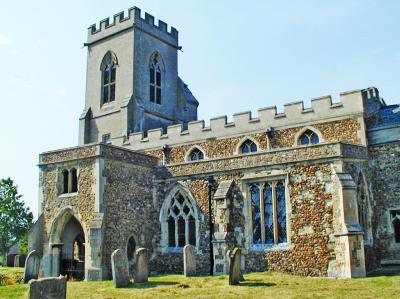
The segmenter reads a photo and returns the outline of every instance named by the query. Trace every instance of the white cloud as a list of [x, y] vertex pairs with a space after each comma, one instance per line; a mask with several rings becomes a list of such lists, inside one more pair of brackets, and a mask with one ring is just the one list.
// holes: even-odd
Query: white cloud
[[0, 34], [0, 46], [9, 45], [13, 43], [12, 39], [2, 34]]

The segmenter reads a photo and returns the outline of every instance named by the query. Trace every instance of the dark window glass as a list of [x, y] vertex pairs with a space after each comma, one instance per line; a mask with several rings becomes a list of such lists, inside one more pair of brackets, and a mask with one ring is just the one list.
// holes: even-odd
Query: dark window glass
[[115, 86], [114, 84], [110, 86], [110, 99], [108, 100], [113, 101], [115, 100]]
[[130, 237], [129, 241], [128, 239], [127, 250], [127, 256], [128, 260], [133, 260], [135, 255], [136, 245], [136, 243], [134, 237]]
[[400, 243], [400, 221], [397, 217], [393, 222], [393, 226], [395, 238], [395, 242], [398, 243]]
[[71, 168], [71, 192], [73, 193], [78, 191], [78, 184], [77, 171], [74, 167], [72, 170]]
[[287, 241], [287, 237], [286, 218], [286, 211], [285, 192], [285, 188], [284, 184], [280, 182], [276, 186], [276, 198], [277, 210], [278, 216], [277, 214], [278, 232], [278, 243], [283, 243]]
[[108, 102], [109, 93], [108, 91], [108, 87], [104, 87], [103, 90], [103, 101], [104, 103]]
[[185, 236], [185, 221], [181, 216], [178, 220], [178, 247], [184, 247], [186, 243]]
[[272, 188], [270, 184], [265, 184], [264, 191], [264, 203], [265, 225], [265, 243], [268, 244], [273, 244], [274, 242], [274, 228], [273, 209], [273, 205]]
[[161, 73], [159, 69], [157, 69], [156, 76], [156, 83], [157, 87], [161, 87]]
[[262, 240], [261, 239], [261, 223], [260, 202], [260, 193], [258, 184], [253, 184], [250, 189], [251, 194], [252, 214], [253, 236], [253, 243], [256, 244], [260, 244]]
[[157, 92], [156, 95], [156, 102], [157, 104], [161, 104], [161, 88], [157, 88], [156, 91]]
[[155, 102], [155, 91], [153, 86], [150, 86], [150, 100], [151, 102]]
[[113, 83], [115, 82], [116, 78], [116, 70], [115, 65], [111, 70], [111, 78], [110, 82]]
[[69, 174], [68, 170], [64, 170], [63, 173], [63, 193], [67, 193], [69, 192], [68, 188], [69, 184]]
[[168, 246], [170, 247], [174, 247], [176, 246], [175, 241], [175, 220], [171, 217], [169, 217], [167, 223], [168, 221]]
[[196, 227], [195, 220], [191, 215], [189, 218], [189, 244], [196, 246]]
[[107, 68], [103, 73], [103, 84], [106, 85], [109, 83], [109, 73]]

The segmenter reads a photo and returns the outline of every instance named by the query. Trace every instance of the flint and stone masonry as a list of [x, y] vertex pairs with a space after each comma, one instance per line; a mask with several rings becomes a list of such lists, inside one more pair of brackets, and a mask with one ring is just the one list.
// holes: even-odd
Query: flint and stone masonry
[[299, 275], [347, 278], [364, 277], [366, 273], [400, 261], [400, 191], [398, 178], [400, 171], [400, 105], [386, 105], [375, 87], [341, 93], [339, 102], [333, 103], [330, 96], [313, 99], [309, 109], [301, 102], [285, 104], [283, 113], [277, 113], [276, 107], [260, 108], [256, 117], [249, 112], [235, 114], [231, 123], [226, 116], [211, 119], [208, 127], [197, 116], [198, 102], [177, 73], [178, 30], [161, 21], [156, 25], [151, 14], [141, 15], [140, 9], [132, 8], [128, 12], [115, 15], [113, 21], [106, 19], [89, 28], [87, 44], [88, 54], [87, 90], [84, 110], [80, 120], [79, 146], [42, 153], [39, 157], [39, 219], [29, 235], [30, 250], [36, 250], [42, 257], [41, 267], [45, 277], [64, 275], [78, 279], [99, 280], [111, 278], [111, 253], [120, 248], [131, 266], [137, 263], [136, 248], [147, 248], [148, 269], [153, 273], [183, 273], [183, 247], [190, 244], [194, 248], [197, 275], [227, 273], [229, 269], [228, 251], [240, 247], [241, 255], [240, 268], [242, 272], [277, 270]]

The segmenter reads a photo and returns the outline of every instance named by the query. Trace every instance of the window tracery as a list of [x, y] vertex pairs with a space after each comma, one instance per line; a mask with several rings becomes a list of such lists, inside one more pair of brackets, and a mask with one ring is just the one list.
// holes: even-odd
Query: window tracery
[[319, 138], [317, 134], [313, 131], [308, 129], [299, 137], [299, 143], [300, 145], [317, 144], [319, 143]]
[[101, 69], [102, 73], [102, 104], [111, 102], [115, 100], [116, 82], [116, 71], [117, 61], [116, 57], [113, 53], [109, 52], [104, 56], [102, 63]]
[[241, 144], [240, 148], [240, 152], [242, 153], [246, 153], [257, 152], [258, 150], [257, 144], [253, 141], [249, 139], [247, 139]]

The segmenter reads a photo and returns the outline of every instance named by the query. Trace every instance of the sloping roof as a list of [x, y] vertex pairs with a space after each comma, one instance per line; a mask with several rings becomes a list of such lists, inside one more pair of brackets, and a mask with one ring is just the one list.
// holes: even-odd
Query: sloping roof
[[227, 197], [233, 183], [233, 180], [227, 180], [219, 183], [218, 189], [216, 191], [214, 195], [214, 199], [220, 199], [225, 198]]

